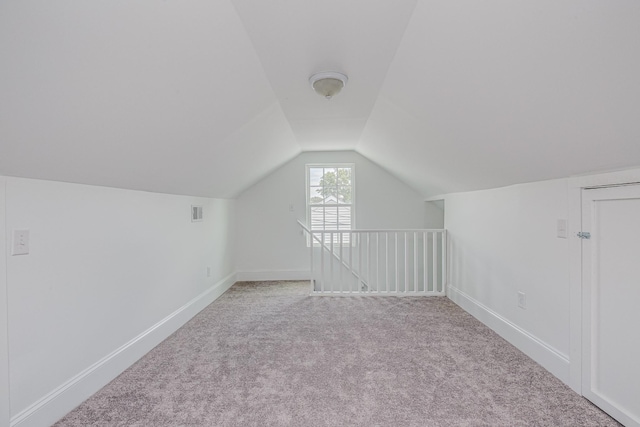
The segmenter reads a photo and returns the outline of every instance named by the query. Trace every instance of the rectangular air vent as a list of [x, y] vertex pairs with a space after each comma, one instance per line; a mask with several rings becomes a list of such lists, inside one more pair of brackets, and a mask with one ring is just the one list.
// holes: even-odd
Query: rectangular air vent
[[201, 206], [192, 205], [191, 208], [191, 221], [194, 222], [199, 222], [203, 220], [203, 207]]

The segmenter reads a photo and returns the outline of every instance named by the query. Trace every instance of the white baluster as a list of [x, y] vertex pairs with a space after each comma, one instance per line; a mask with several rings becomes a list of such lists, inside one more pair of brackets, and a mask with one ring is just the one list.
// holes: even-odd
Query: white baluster
[[334, 233], [330, 231], [330, 258], [329, 256], [330, 262], [330, 277], [329, 282], [331, 285], [331, 290], [332, 294], [335, 290], [334, 271]]
[[325, 241], [325, 233], [321, 231], [321, 238], [320, 255], [321, 259], [320, 286], [320, 291], [324, 293], [325, 276], [324, 257], [324, 253], [325, 247], [324, 249]]
[[405, 294], [408, 290], [408, 247], [407, 234], [405, 231], [404, 236], [404, 255], [405, 267], [404, 288], [404, 289]]
[[441, 292], [446, 292], [446, 288], [447, 282], [446, 283], [447, 275], [447, 234], [446, 230], [442, 232], [442, 283]]
[[389, 288], [389, 260], [388, 241], [389, 233], [385, 231], [385, 290], [388, 294]]
[[349, 233], [349, 237], [348, 241], [349, 247], [349, 274], [350, 272], [349, 280], [349, 291], [352, 291], [354, 275], [353, 262], [353, 248], [354, 246], [352, 242], [353, 242], [353, 234], [350, 230]]
[[371, 269], [371, 239], [370, 234], [371, 233], [367, 232], [367, 269], [368, 273], [367, 276], [368, 282], [368, 286], [367, 293], [370, 293], [372, 290], [372, 281], [373, 283], [372, 277], [373, 277]]
[[310, 244], [310, 269], [311, 275], [310, 280], [311, 292], [314, 292], [315, 285], [314, 280], [315, 273], [314, 262], [314, 251], [313, 249], [314, 245], [314, 241], [313, 236], [309, 231], [308, 236]]
[[417, 255], [418, 257], [417, 250], [417, 233], [415, 232], [413, 233], [414, 247], [414, 292], [418, 292], [418, 266]]
[[394, 232], [395, 260], [395, 292], [399, 292], [399, 268], [400, 268], [399, 264], [398, 249], [398, 232]]
[[340, 277], [339, 290], [341, 294], [343, 291], [343, 241], [343, 237], [344, 233], [343, 232], [339, 232], [339, 257], [339, 261], [338, 265], [340, 270], [339, 279]]
[[437, 243], [438, 241], [437, 236], [438, 232], [434, 232], [433, 235], [432, 243], [433, 247], [432, 262], [432, 269], [433, 281], [434, 291], [437, 286], [437, 274], [438, 270], [437, 265], [438, 265], [437, 258], [438, 253], [437, 248]]
[[427, 248], [428, 232], [423, 232], [423, 256], [422, 258], [423, 270], [424, 292], [426, 293], [429, 291], [428, 286], [427, 263], [428, 261], [427, 254]]
[[377, 232], [375, 233], [376, 241], [376, 256], [375, 261], [376, 281], [376, 293], [380, 293], [379, 268], [379, 233]]

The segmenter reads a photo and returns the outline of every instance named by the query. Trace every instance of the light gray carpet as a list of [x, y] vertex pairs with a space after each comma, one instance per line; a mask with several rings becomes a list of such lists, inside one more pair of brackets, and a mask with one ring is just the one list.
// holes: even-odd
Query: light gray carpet
[[444, 297], [309, 297], [307, 282], [240, 282], [138, 362], [55, 425], [64, 426], [616, 426], [616, 422], [571, 390], [534, 362]]

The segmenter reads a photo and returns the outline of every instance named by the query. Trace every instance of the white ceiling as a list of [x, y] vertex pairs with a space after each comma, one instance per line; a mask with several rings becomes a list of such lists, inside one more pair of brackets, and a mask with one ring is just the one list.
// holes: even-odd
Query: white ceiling
[[623, 0], [574, 0], [496, 1], [457, 0], [453, 1], [419, 1], [394, 59], [358, 149], [365, 156], [391, 170], [426, 195], [493, 187], [640, 165], [640, 2]]
[[[260, 59], [268, 80], [303, 151], [345, 149], [355, 149], [375, 103], [381, 86], [412, 14], [416, 1], [326, 0], [318, 1], [281, 0], [277, 1], [251, 0], [232, 0]], [[310, 88], [308, 78], [318, 71], [340, 71], [351, 77], [345, 90], [338, 96], [329, 101], [315, 94]]]
[[[155, 0], [125, 1], [26, 0], [0, 3], [0, 174], [211, 197], [232, 197], [302, 151], [354, 149], [389, 170], [426, 196], [554, 178], [597, 171], [640, 166], [640, 5], [636, 0], [543, 0], [515, 2], [511, 0], [353, 0], [347, 1], [263, 0]], [[328, 101], [312, 93], [307, 78], [316, 71], [336, 70], [350, 75], [344, 92]]]

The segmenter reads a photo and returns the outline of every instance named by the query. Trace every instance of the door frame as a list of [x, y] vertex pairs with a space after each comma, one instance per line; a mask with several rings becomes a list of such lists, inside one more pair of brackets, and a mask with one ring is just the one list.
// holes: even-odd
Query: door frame
[[569, 386], [582, 396], [582, 298], [582, 247], [581, 240], [576, 235], [582, 228], [582, 190], [586, 188], [612, 186], [636, 183], [640, 183], [640, 168], [621, 171], [569, 178], [568, 187], [568, 213], [570, 280], [570, 367]]

